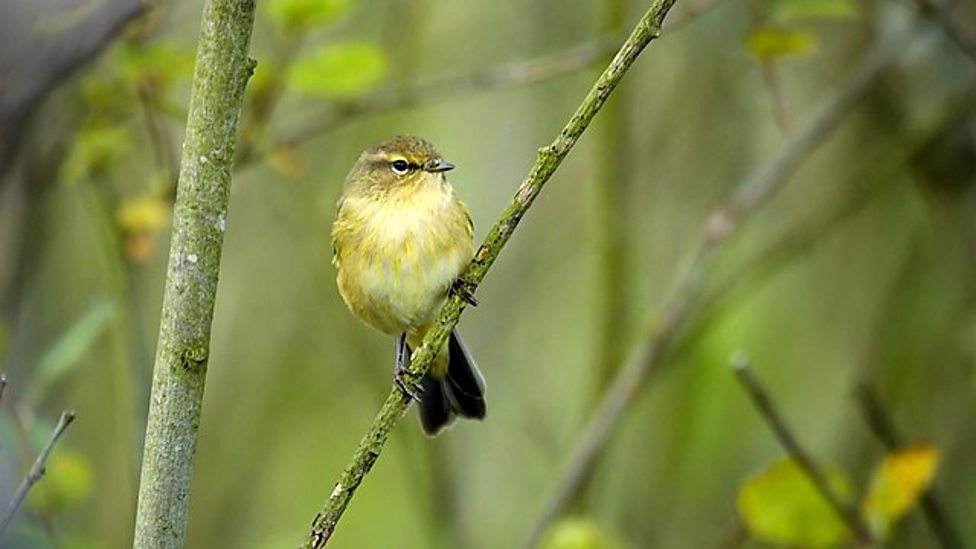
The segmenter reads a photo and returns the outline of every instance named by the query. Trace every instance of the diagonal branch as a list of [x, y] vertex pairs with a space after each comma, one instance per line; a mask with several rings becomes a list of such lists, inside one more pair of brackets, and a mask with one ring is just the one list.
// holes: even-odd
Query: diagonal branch
[[520, 546], [526, 548], [535, 546], [548, 525], [562, 512], [578, 491], [613, 430], [648, 378], [673, 350], [678, 337], [701, 308], [706, 279], [714, 260], [727, 240], [747, 218], [762, 206], [785, 185], [800, 166], [826, 139], [878, 79], [885, 67], [912, 41], [910, 28], [897, 33], [872, 49], [811, 120], [768, 162], [759, 167], [708, 220], [703, 239], [678, 287], [669, 297], [660, 315], [649, 327], [646, 346], [618, 374], [605, 393], [575, 445], [542, 512], [532, 525]]
[[[489, 232], [475, 257], [460, 278], [461, 286], [471, 294], [485, 276], [489, 269], [542, 188], [564, 159], [630, 67], [649, 42], [658, 36], [665, 16], [676, 0], [655, 0], [553, 143], [539, 150], [537, 160], [528, 175], [518, 188], [513, 200]], [[390, 431], [407, 409], [409, 402], [399, 389], [394, 388], [356, 450], [351, 461], [341, 475], [323, 509], [315, 518], [304, 546], [308, 548], [323, 547], [332, 535], [337, 524], [359, 485], [377, 460]], [[457, 295], [452, 295], [442, 309], [436, 322], [412, 357], [410, 366], [403, 376], [406, 383], [418, 383], [457, 322], [465, 306], [464, 300]]]
[[780, 443], [800, 469], [804, 473], [831, 508], [846, 526], [859, 544], [866, 545], [872, 543], [872, 537], [869, 529], [858, 514], [856, 509], [844, 502], [830, 484], [825, 474], [799, 443], [762, 385], [752, 372], [749, 359], [744, 356], [737, 356], [732, 359], [732, 368], [738, 379]]
[[[10, 502], [6, 511], [0, 519], [0, 535], [3, 534], [32, 487], [41, 479], [45, 472], [45, 463], [54, 446], [67, 428], [75, 418], [74, 412], [66, 411], [61, 414], [59, 420], [46, 443], [37, 457], [31, 469], [22, 481]], [[6, 381], [4, 376], [3, 382], [5, 386]]]
[[974, 62], [976, 62], [976, 35], [962, 23], [960, 18], [952, 13], [955, 2], [941, 2], [937, 0], [916, 0], [915, 3], [921, 14], [939, 25], [948, 38], [966, 55]]

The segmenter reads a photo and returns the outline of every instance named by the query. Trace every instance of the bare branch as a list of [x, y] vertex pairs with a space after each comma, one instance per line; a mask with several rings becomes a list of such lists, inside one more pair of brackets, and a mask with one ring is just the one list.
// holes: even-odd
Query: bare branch
[[778, 410], [761, 384], [751, 371], [749, 359], [741, 355], [732, 358], [732, 368], [738, 379], [780, 443], [837, 515], [846, 525], [856, 540], [862, 544], [870, 544], [872, 540], [870, 530], [862, 520], [856, 509], [843, 501], [834, 490], [824, 474], [806, 451], [799, 443], [785, 422]]
[[[889, 414], [872, 388], [868, 383], [863, 382], [858, 385], [855, 394], [856, 399], [863, 416], [871, 431], [882, 443], [888, 451], [895, 450], [902, 445], [902, 441], [894, 426]], [[931, 487], [923, 493], [920, 503], [925, 519], [932, 533], [940, 545], [946, 549], [962, 549], [964, 545], [958, 531], [953, 525], [933, 491]]]
[[[0, 536], [4, 533], [30, 490], [41, 478], [45, 472], [45, 463], [54, 446], [75, 417], [74, 412], [70, 411], [63, 411], [58, 422], [34, 463], [31, 469], [22, 481], [10, 502], [6, 511], [0, 520]], [[4, 376], [2, 383], [6, 384]]]
[[[536, 162], [517, 190], [511, 203], [488, 233], [484, 242], [458, 281], [468, 293], [473, 293], [484, 277], [543, 187], [568, 154], [617, 85], [648, 43], [659, 35], [664, 18], [676, 0], [655, 0], [552, 144], [539, 150]], [[357, 488], [378, 458], [391, 430], [406, 410], [409, 402], [402, 391], [394, 387], [339, 479], [323, 509], [314, 519], [304, 548], [322, 548], [328, 541]], [[447, 301], [433, 326], [411, 358], [410, 366], [401, 377], [407, 385], [418, 383], [433, 361], [465, 307], [465, 301], [455, 293]]]
[[774, 61], [770, 59], [761, 59], [759, 63], [763, 83], [770, 100], [774, 120], [781, 134], [787, 136], [791, 133], [792, 125], [789, 110], [787, 106], [784, 92], [779, 72]]
[[974, 62], [976, 62], [976, 37], [970, 29], [961, 24], [960, 19], [951, 12], [953, 1], [946, 4], [937, 0], [914, 0], [922, 15], [928, 18], [940, 26], [948, 38], [966, 55]]
[[672, 351], [677, 337], [700, 309], [705, 280], [725, 240], [735, 232], [746, 218], [757, 210], [785, 185], [800, 166], [826, 139], [876, 81], [884, 69], [912, 40], [912, 30], [903, 30], [874, 47], [862, 60], [847, 80], [832, 94], [814, 117], [796, 133], [777, 155], [758, 169], [740, 185], [734, 194], [709, 217], [703, 239], [678, 287], [672, 292], [659, 316], [648, 328], [647, 344], [639, 355], [619, 371], [576, 443], [541, 514], [532, 525], [520, 546], [525, 548], [534, 547], [547, 527], [563, 510], [573, 498], [612, 432], [642, 385]]

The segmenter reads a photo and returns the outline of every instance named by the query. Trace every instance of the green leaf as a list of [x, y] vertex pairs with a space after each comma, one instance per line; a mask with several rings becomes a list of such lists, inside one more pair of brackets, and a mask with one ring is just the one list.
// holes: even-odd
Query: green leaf
[[875, 534], [882, 538], [887, 536], [895, 522], [912, 509], [933, 480], [939, 462], [939, 451], [931, 444], [919, 444], [900, 449], [888, 454], [874, 471], [870, 487], [863, 503], [861, 512]]
[[584, 517], [575, 517], [562, 520], [552, 525], [539, 544], [539, 549], [621, 549], [626, 546], [613, 532], [591, 519]]
[[92, 467], [88, 460], [81, 454], [64, 448], [55, 447], [48, 459], [43, 477], [31, 490], [28, 501], [32, 508], [49, 512], [56, 512], [74, 505], [88, 497], [92, 488]]
[[162, 41], [143, 43], [132, 43], [128, 44], [120, 50], [120, 65], [122, 73], [125, 79], [132, 84], [144, 87], [151, 86], [152, 90], [157, 93], [165, 90], [169, 85], [178, 80], [189, 80], [192, 76], [195, 60], [195, 53], [191, 50], [170, 42]]
[[777, 0], [771, 4], [771, 19], [781, 23], [790, 23], [804, 21], [827, 20], [850, 20], [858, 18], [860, 14], [857, 0]]
[[[740, 488], [737, 500], [739, 512], [750, 533], [757, 538], [768, 543], [805, 547], [822, 547], [840, 544], [847, 536], [847, 528], [793, 459], [784, 459], [746, 480]], [[849, 483], [841, 471], [834, 468], [821, 468], [835, 492], [841, 499], [850, 499], [852, 491]]]
[[109, 301], [99, 301], [91, 306], [81, 318], [44, 353], [39, 362], [34, 378], [31, 397], [36, 403], [42, 399], [51, 385], [70, 371], [91, 348], [100, 335], [106, 331], [115, 313], [115, 307]]
[[281, 28], [287, 31], [300, 31], [329, 24], [343, 16], [348, 12], [351, 4], [350, 0], [270, 0], [262, 4], [268, 16]]
[[106, 78], [100, 75], [92, 74], [82, 80], [81, 87], [82, 96], [88, 108], [89, 116], [95, 119], [110, 122], [126, 118], [134, 112], [137, 105], [134, 99], [129, 86], [117, 79]]
[[377, 46], [367, 43], [347, 43], [328, 47], [296, 61], [289, 74], [289, 86], [296, 90], [310, 95], [331, 98], [350, 98], [365, 92], [377, 84], [383, 77], [387, 69], [386, 58]]
[[770, 28], [758, 28], [750, 32], [746, 39], [746, 48], [753, 55], [761, 59], [771, 59], [790, 56], [806, 56], [812, 54], [816, 49], [816, 38], [811, 32]]
[[78, 133], [72, 143], [72, 147], [61, 167], [60, 177], [65, 183], [73, 184], [93, 174], [107, 171], [118, 160], [131, 150], [133, 141], [128, 128], [123, 126], [99, 126], [87, 127]]

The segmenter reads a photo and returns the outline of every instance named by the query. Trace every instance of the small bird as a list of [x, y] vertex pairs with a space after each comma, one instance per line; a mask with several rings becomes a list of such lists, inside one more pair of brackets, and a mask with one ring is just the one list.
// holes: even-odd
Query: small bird
[[338, 271], [337, 282], [339, 291], [350, 311], [366, 323], [382, 332], [396, 336], [396, 362], [394, 383], [409, 396], [419, 400], [420, 421], [425, 433], [433, 437], [457, 417], [483, 419], [486, 412], [484, 379], [457, 333], [453, 331], [419, 386], [413, 390], [400, 378], [409, 361], [411, 350], [419, 345], [463, 269], [474, 256], [473, 225], [466, 207], [454, 194], [445, 174], [453, 168], [428, 141], [412, 136], [396, 136], [369, 148], [361, 154], [346, 178], [333, 229], [333, 262]]

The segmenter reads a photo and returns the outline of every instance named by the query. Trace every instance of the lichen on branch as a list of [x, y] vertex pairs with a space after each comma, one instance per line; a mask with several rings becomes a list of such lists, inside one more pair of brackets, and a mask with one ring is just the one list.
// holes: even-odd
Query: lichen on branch
[[[650, 41], [659, 36], [664, 18], [676, 0], [655, 0], [586, 96], [570, 120], [551, 144], [539, 149], [536, 161], [516, 192], [512, 201], [491, 228], [474, 258], [460, 277], [464, 287], [471, 292], [480, 284], [501, 250], [511, 237], [516, 227], [546, 183], [568, 154], [632, 64]], [[398, 389], [394, 387], [341, 475], [322, 511], [317, 514], [304, 544], [305, 548], [321, 548], [327, 543], [356, 490], [379, 456], [392, 428], [407, 410], [410, 400]], [[462, 296], [451, 295], [441, 310], [438, 319], [412, 357], [410, 366], [402, 376], [405, 383], [419, 383], [458, 320], [466, 305]]]
[[209, 0], [204, 7], [173, 218], [172, 238], [157, 346], [141, 476], [133, 546], [143, 548], [184, 547], [193, 463], [210, 349], [210, 335], [227, 211], [237, 129], [246, 85], [256, 63], [247, 56], [256, 8], [254, 0]]

